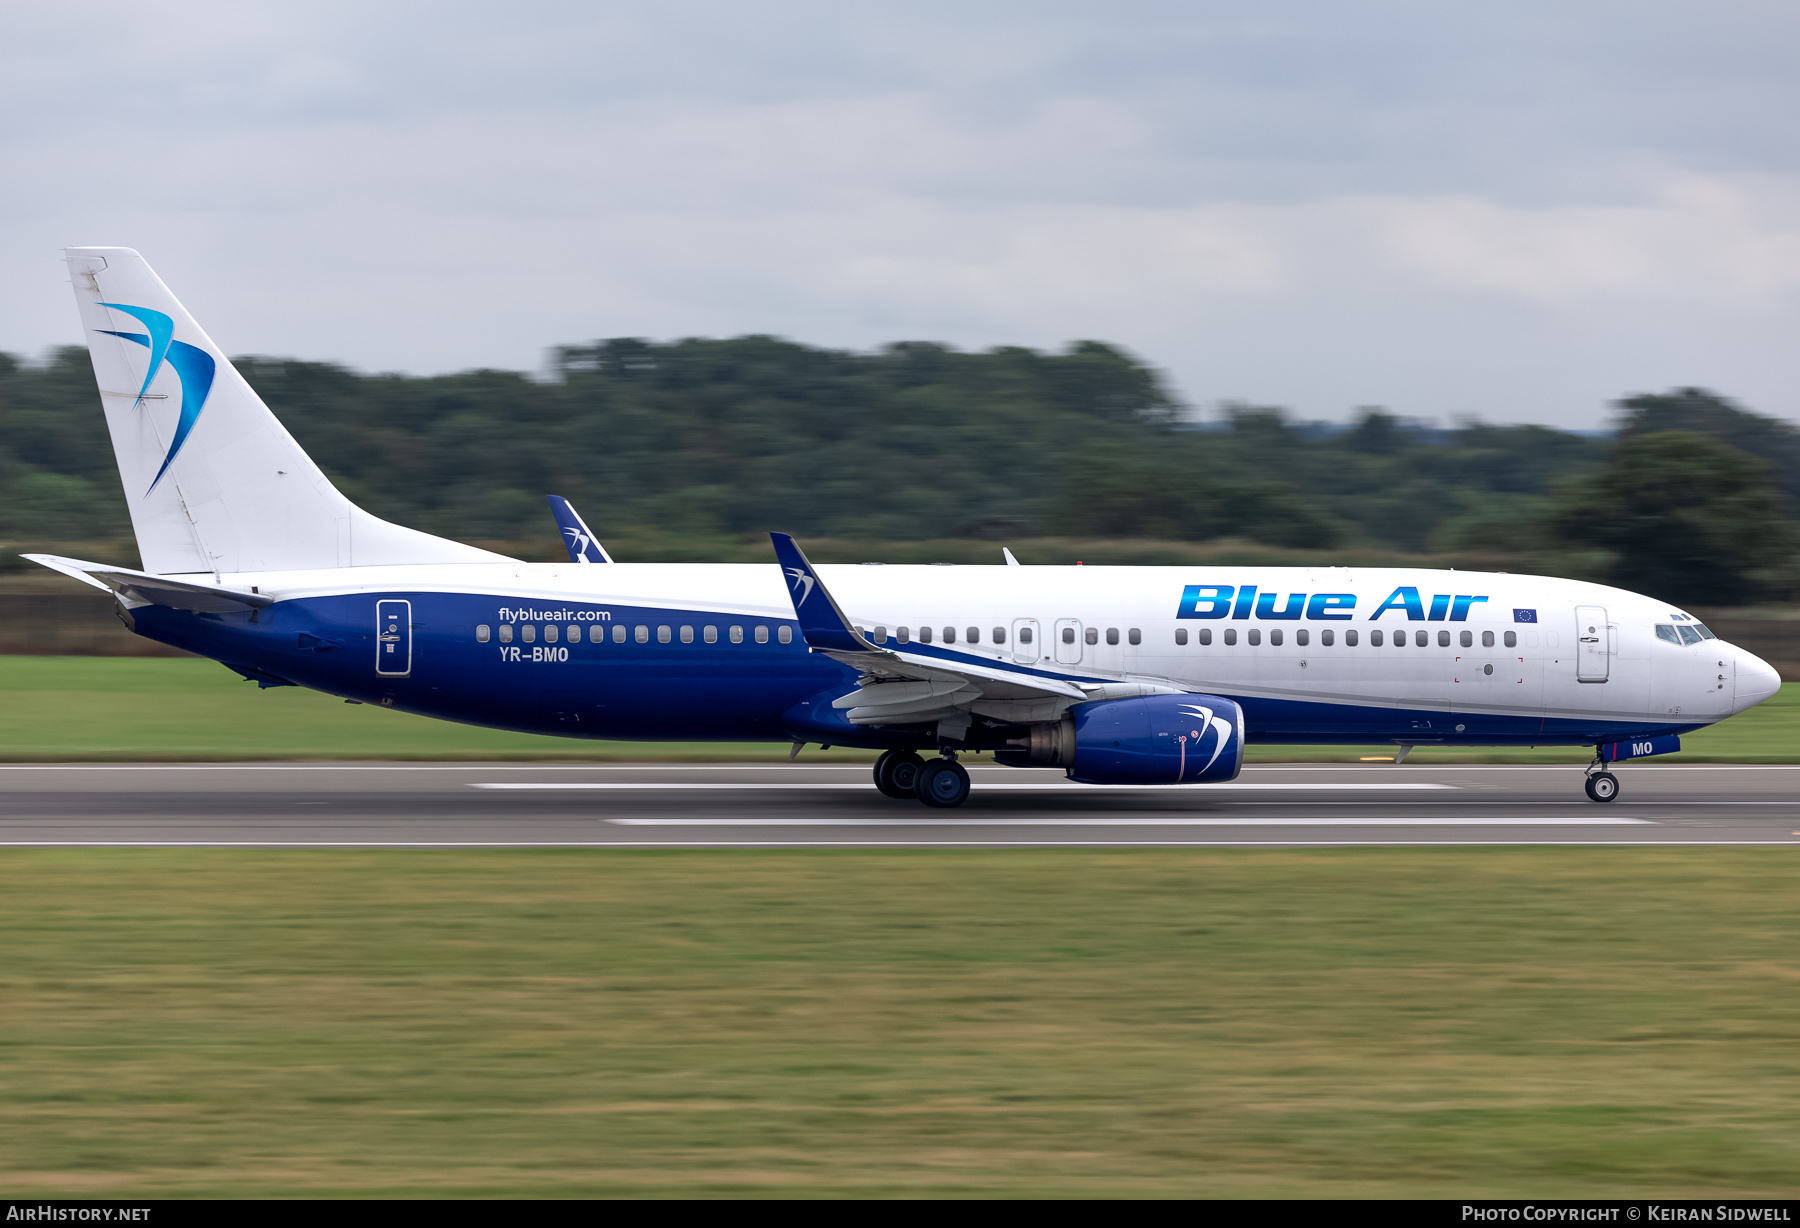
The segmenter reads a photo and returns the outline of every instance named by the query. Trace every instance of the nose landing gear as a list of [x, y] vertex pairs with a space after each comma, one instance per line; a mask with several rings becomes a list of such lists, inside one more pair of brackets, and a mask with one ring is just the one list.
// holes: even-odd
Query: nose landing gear
[[1599, 803], [1611, 803], [1618, 795], [1620, 786], [1617, 777], [1605, 769], [1605, 761], [1601, 758], [1596, 747], [1596, 758], [1588, 769], [1583, 788], [1590, 800]]

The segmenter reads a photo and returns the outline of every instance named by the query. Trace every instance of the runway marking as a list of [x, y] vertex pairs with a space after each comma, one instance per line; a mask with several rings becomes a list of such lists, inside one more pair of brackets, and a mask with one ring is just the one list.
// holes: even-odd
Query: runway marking
[[[1088, 785], [1044, 782], [982, 783], [982, 792], [1060, 792], [1073, 795], [1102, 791], [1143, 790], [1163, 792], [1203, 789], [1210, 793], [1226, 791], [1394, 791], [1451, 790], [1460, 787], [1435, 782], [1357, 783], [1279, 783], [1237, 782], [1202, 785]], [[673, 782], [470, 782], [468, 788], [519, 791], [736, 791], [762, 790], [811, 791], [872, 791], [868, 782], [725, 782], [677, 781]]]
[[285, 840], [268, 841], [224, 840], [174, 841], [66, 840], [0, 841], [0, 847], [87, 848], [445, 849], [752, 849], [819, 848], [849, 850], [937, 848], [955, 849], [1082, 848], [1355, 848], [1378, 847], [1584, 847], [1618, 849], [1702, 847], [1800, 846], [1800, 840], [1730, 840], [1726, 839], [1633, 841], [1587, 839], [1465, 840], [1324, 840], [1275, 842], [1267, 840], [1068, 840], [1040, 845], [988, 841], [920, 840], [896, 841], [741, 840], [737, 841], [585, 841], [563, 840], [525, 841], [307, 841]]
[[609, 825], [639, 827], [956, 827], [970, 829], [993, 827], [1145, 827], [1168, 826], [1224, 827], [1379, 827], [1402, 826], [1564, 826], [1655, 825], [1651, 820], [1622, 816], [1546, 816], [1523, 818], [1512, 816], [1428, 816], [1336, 818], [1292, 817], [1225, 818], [1186, 816], [1160, 816], [1144, 818], [1090, 817], [998, 818], [950, 817], [904, 818], [755, 818], [624, 817], [603, 819]]

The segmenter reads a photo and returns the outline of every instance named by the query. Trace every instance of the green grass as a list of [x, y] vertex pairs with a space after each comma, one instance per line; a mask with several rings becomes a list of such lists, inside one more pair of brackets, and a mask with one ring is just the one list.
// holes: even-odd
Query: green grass
[[[0, 761], [348, 759], [581, 760], [786, 760], [786, 744], [735, 744], [594, 742], [479, 729], [340, 701], [295, 687], [260, 690], [214, 662], [187, 659], [0, 656]], [[1719, 726], [1688, 736], [1678, 761], [1800, 762], [1800, 684], [1789, 684], [1772, 700]], [[1408, 762], [1581, 762], [1591, 753], [1577, 748], [1441, 750], [1421, 747]], [[1394, 747], [1296, 747], [1252, 745], [1248, 757], [1253, 761], [1354, 761], [1363, 755], [1394, 754]], [[839, 749], [821, 753], [815, 745], [802, 754], [805, 762], [853, 762], [871, 759], [873, 753]]]
[[915, 1194], [1659, 1197], [1800, 1194], [1800, 852], [1792, 849], [1442, 849], [1305, 851], [509, 852], [12, 851], [0, 856], [0, 1172], [11, 1197], [365, 1194]]

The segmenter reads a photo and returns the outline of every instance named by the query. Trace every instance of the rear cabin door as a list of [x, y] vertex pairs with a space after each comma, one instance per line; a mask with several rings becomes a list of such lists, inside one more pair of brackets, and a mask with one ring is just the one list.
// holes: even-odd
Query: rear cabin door
[[1596, 606], [1577, 606], [1576, 610], [1577, 626], [1577, 681], [1584, 683], [1600, 683], [1609, 680], [1610, 640], [1606, 608]]
[[384, 676], [405, 676], [410, 673], [412, 644], [412, 630], [410, 616], [410, 600], [380, 600], [377, 604], [377, 651], [376, 674]]
[[1082, 659], [1083, 648], [1082, 637], [1082, 623], [1075, 619], [1061, 619], [1055, 623], [1055, 658], [1059, 664], [1079, 664]]
[[1015, 619], [1012, 625], [1013, 652], [1016, 660], [1022, 662], [1034, 662], [1038, 660], [1041, 652], [1038, 621], [1034, 619]]

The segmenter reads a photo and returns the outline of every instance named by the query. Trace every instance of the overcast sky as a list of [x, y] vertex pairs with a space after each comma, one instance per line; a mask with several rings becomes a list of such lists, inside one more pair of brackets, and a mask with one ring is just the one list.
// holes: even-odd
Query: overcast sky
[[57, 248], [78, 243], [137, 247], [228, 352], [290, 355], [380, 370], [540, 369], [547, 346], [602, 337], [779, 334], [810, 343], [865, 348], [900, 339], [1057, 347], [1077, 337], [1114, 341], [1167, 371], [1180, 395], [1201, 408], [1237, 398], [1334, 419], [1370, 403], [1415, 416], [1599, 426], [1620, 394], [1699, 383], [1765, 412], [1800, 415], [1800, 6], [1788, 3], [1176, 3], [343, 3], [21, 3], [0, 1], [0, 349], [28, 353], [81, 339]]

